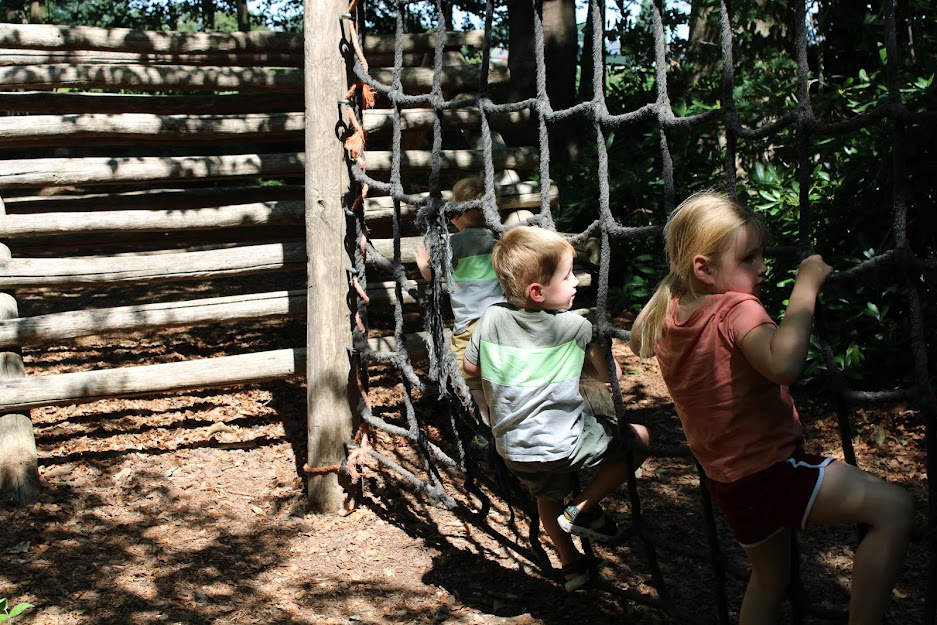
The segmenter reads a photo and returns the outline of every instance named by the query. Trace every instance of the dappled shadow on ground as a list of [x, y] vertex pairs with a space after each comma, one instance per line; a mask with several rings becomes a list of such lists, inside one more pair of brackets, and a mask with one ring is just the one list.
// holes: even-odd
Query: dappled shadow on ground
[[[568, 595], [555, 583], [556, 558], [542, 536], [550, 561], [545, 567], [528, 541], [530, 519], [513, 500], [516, 521], [484, 462], [477, 467], [492, 508], [483, 520], [471, 516], [481, 501], [467, 493], [461, 472], [440, 468], [440, 479], [460, 508], [450, 511], [385, 468], [366, 469], [359, 508], [347, 515], [311, 515], [306, 508], [302, 467], [305, 460], [305, 386], [295, 381], [33, 410], [43, 488], [39, 504], [23, 510], [0, 509], [0, 597], [34, 604], [20, 622], [53, 625], [104, 623], [367, 623], [507, 623], [560, 625], [570, 622], [717, 623], [713, 573], [695, 466], [688, 458], [651, 458], [637, 481], [647, 542], [634, 535], [619, 546], [595, 549], [609, 563], [598, 589]], [[917, 527], [924, 527], [925, 498], [923, 426], [919, 414], [900, 408], [856, 411], [856, 446], [862, 467], [910, 489], [918, 502]], [[856, 538], [854, 528], [814, 528], [801, 536], [804, 584], [814, 605], [834, 611], [844, 608]], [[615, 345], [624, 370], [621, 382], [629, 420], [648, 425], [658, 444], [677, 449], [684, 440], [653, 363], [639, 362]], [[927, 550], [919, 533], [891, 604], [891, 620], [905, 624], [922, 623]], [[259, 348], [288, 339], [265, 332], [188, 333], [175, 349], [189, 358], [225, 348], [228, 342]], [[90, 367], [110, 349], [106, 339], [86, 339], [71, 352], [34, 350], [27, 355], [34, 371]], [[812, 449], [839, 456], [838, 434], [831, 413], [822, 403], [799, 397]], [[717, 514], [719, 542], [728, 572], [727, 599], [732, 611], [738, 608], [747, 573], [745, 559]], [[371, 379], [375, 412], [387, 420], [401, 419], [401, 387], [392, 371], [375, 370]], [[455, 455], [444, 411], [432, 397], [417, 396], [417, 408], [428, 436]], [[380, 433], [374, 446], [409, 470], [425, 478], [425, 465], [408, 441]], [[606, 506], [626, 522], [633, 514], [624, 488]], [[653, 578], [651, 546], [663, 573], [664, 587]], [[836, 622], [810, 615], [807, 623]], [[143, 350], [136, 357], [160, 358]]]

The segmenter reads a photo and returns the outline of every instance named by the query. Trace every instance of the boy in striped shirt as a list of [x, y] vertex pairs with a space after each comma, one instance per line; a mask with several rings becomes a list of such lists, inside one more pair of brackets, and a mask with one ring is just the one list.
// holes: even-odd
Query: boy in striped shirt
[[[590, 567], [571, 539], [571, 533], [606, 543], [620, 538], [614, 521], [605, 515], [598, 503], [626, 480], [628, 444], [618, 435], [618, 426], [612, 419], [598, 419], [589, 413], [578, 386], [584, 365], [588, 366], [591, 375], [608, 383], [608, 368], [601, 343], [593, 340], [591, 322], [571, 311], [578, 281], [572, 270], [575, 249], [559, 234], [542, 228], [518, 226], [507, 231], [493, 249], [492, 263], [508, 302], [490, 306], [479, 319], [464, 355], [463, 366], [468, 376], [479, 376], [489, 405], [492, 430], [499, 455], [536, 498], [541, 520], [561, 559], [565, 588], [572, 591], [589, 585], [596, 580], [595, 567]], [[633, 457], [635, 469], [645, 460], [650, 437], [645, 427], [629, 424], [634, 434]], [[563, 503], [573, 490], [575, 472], [587, 468], [596, 470], [592, 480], [569, 504]], [[622, 373], [616, 361], [616, 376]]]

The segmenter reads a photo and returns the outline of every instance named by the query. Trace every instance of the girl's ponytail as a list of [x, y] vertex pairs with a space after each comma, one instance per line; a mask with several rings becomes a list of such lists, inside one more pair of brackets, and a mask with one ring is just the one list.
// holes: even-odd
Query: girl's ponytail
[[679, 282], [679, 277], [671, 271], [660, 283], [645, 308], [645, 315], [641, 324], [640, 358], [648, 358], [656, 354], [656, 346], [662, 336], [668, 312]]

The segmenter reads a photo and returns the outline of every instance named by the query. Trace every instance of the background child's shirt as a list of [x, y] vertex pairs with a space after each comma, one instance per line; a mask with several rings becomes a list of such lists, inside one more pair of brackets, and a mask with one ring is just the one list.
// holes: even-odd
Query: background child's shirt
[[787, 388], [770, 381], [751, 366], [738, 346], [749, 331], [760, 325], [774, 323], [759, 300], [753, 295], [730, 292], [708, 296], [684, 323], [678, 323], [675, 316], [676, 304], [669, 310], [663, 337], [655, 348], [662, 375], [673, 399], [691, 450], [709, 478], [721, 482], [731, 482], [759, 471], [788, 458], [804, 435], [795, 406]]
[[499, 454], [506, 459], [517, 462], [542, 462], [564, 459], [571, 454], [582, 432], [582, 414], [586, 407], [579, 389], [580, 378], [587, 348], [592, 340], [592, 324], [576, 313], [519, 310], [505, 303], [491, 306], [480, 319], [465, 354], [468, 360], [480, 365], [483, 388], [490, 407], [492, 429]]
[[449, 241], [452, 257], [452, 269], [448, 286], [451, 305], [454, 317], [453, 334], [463, 333], [470, 323], [481, 316], [489, 305], [505, 301], [505, 296], [493, 268], [491, 258], [495, 240], [493, 233], [485, 228], [467, 228], [449, 236]]

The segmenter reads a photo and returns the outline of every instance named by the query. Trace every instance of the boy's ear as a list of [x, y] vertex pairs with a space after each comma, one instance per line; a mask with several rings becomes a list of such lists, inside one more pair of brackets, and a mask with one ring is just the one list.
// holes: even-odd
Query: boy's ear
[[702, 283], [710, 285], [714, 283], [713, 267], [708, 257], [701, 255], [696, 255], [693, 259], [693, 274], [696, 279]]
[[544, 299], [543, 290], [543, 286], [539, 283], [531, 283], [527, 288], [527, 295], [530, 300], [537, 303], [542, 303]]

